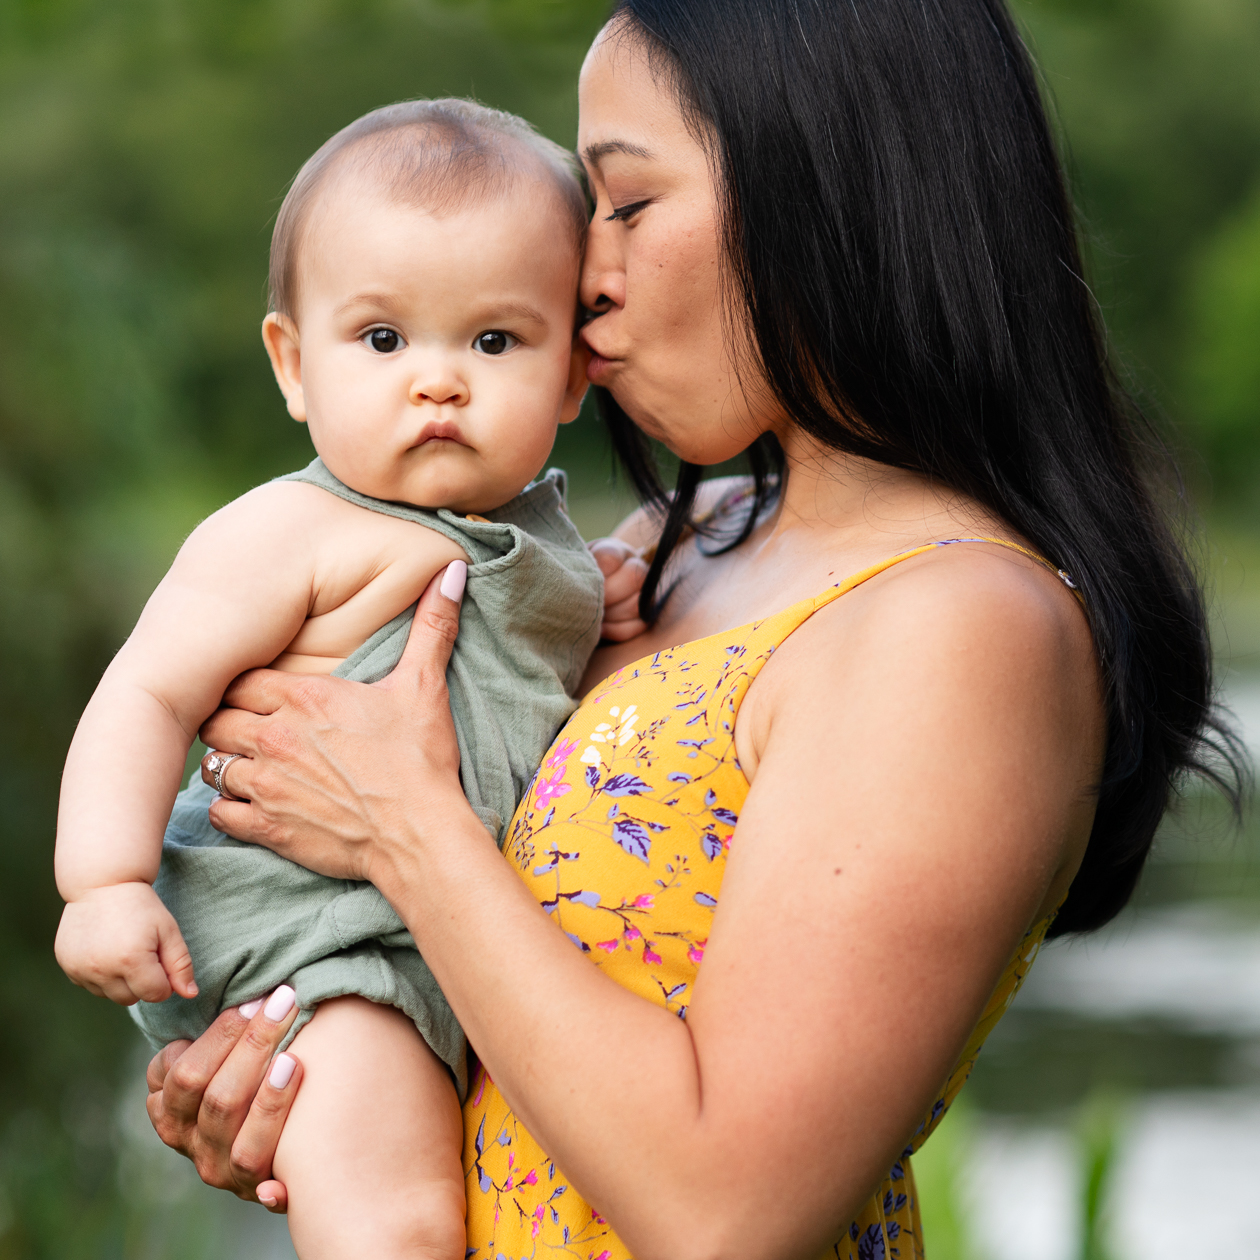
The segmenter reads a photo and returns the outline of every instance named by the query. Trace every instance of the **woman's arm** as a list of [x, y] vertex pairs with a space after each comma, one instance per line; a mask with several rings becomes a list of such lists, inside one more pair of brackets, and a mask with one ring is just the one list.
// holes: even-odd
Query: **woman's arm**
[[[1101, 754], [1101, 717], [1086, 631], [1039, 574], [940, 559], [914, 580], [873, 582], [800, 630], [766, 670], [757, 706], [739, 719], [756, 729], [757, 772], [731, 850], [719, 909], [685, 1022], [617, 986], [576, 952], [497, 852], [461, 798], [441, 681], [455, 610], [429, 590], [408, 655], [389, 692], [258, 675], [239, 684], [229, 699], [274, 714], [219, 713], [206, 732], [216, 743], [258, 755], [246, 784], [257, 805], [216, 804], [219, 821], [319, 870], [374, 880], [408, 923], [490, 1074], [528, 1128], [640, 1257], [811, 1256], [831, 1241], [882, 1177], [944, 1080], [1022, 932], [1066, 885], [1090, 829], [1092, 783]], [[323, 829], [298, 828], [299, 799], [319, 795]], [[426, 715], [408, 736], [383, 743], [371, 731], [403, 731], [415, 713]], [[503, 959], [530, 957], [525, 973]]]

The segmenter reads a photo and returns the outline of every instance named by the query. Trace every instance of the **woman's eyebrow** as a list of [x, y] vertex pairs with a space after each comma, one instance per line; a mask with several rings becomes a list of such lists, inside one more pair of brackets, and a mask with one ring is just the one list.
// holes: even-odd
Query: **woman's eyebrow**
[[647, 149], [631, 142], [619, 140], [611, 140], [594, 143], [585, 148], [582, 155], [585, 161], [593, 166], [597, 166], [604, 157], [617, 154], [645, 159], [649, 159], [653, 156]]

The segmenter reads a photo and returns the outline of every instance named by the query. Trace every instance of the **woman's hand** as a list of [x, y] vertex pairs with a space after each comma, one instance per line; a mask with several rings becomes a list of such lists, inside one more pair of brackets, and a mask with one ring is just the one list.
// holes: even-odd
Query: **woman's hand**
[[[456, 634], [466, 566], [457, 560], [431, 584], [420, 601], [405, 654], [392, 674], [376, 686], [262, 670], [241, 676], [224, 697], [229, 706], [204, 725], [201, 737], [219, 750], [244, 754], [228, 767], [226, 787], [240, 800], [217, 799], [210, 809], [213, 825], [240, 839], [261, 843], [309, 868], [338, 878], [371, 879], [388, 839], [405, 830], [398, 823], [412, 813], [421, 826], [439, 827], [452, 810], [470, 813], [459, 782], [459, 754], [446, 692], [445, 669]], [[292, 990], [284, 985], [266, 1003], [225, 1011], [197, 1041], [172, 1043], [152, 1060], [148, 1072], [150, 1118], [161, 1139], [193, 1160], [203, 1181], [281, 1213], [288, 1209], [285, 1186], [270, 1179], [272, 1158], [303, 1072], [296, 1057], [274, 1053], [296, 1014]]]
[[218, 798], [209, 809], [212, 825], [238, 839], [258, 843], [318, 873], [337, 878], [372, 880], [392, 845], [409, 828], [413, 841], [416, 825], [440, 828], [444, 819], [470, 812], [459, 781], [459, 754], [444, 676], [456, 633], [467, 565], [455, 560], [430, 585], [419, 602], [405, 654], [391, 675], [371, 687], [335, 678], [256, 670], [243, 675], [228, 688], [223, 707], [202, 727], [201, 738], [214, 750], [244, 754], [226, 770], [225, 785], [236, 799]]
[[203, 1181], [281, 1214], [287, 1210], [287, 1192], [282, 1183], [270, 1179], [272, 1162], [279, 1138], [303, 1074], [299, 1060], [287, 1053], [272, 1057], [297, 1015], [293, 989], [283, 986], [270, 996], [224, 1012], [196, 1042], [181, 1041], [166, 1046], [149, 1064], [147, 1109], [155, 1130], [164, 1142], [193, 1161]]

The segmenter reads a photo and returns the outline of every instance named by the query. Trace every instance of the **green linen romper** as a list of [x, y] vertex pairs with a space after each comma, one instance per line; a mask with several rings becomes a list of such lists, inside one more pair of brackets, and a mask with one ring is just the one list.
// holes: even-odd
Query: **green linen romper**
[[[155, 888], [178, 922], [192, 955], [199, 995], [132, 1006], [133, 1019], [155, 1047], [203, 1033], [223, 1009], [259, 997], [283, 982], [295, 987], [300, 1012], [286, 1039], [286, 1046], [324, 1000], [352, 994], [402, 1009], [451, 1071], [462, 1099], [466, 1090], [466, 1041], [454, 1015], [401, 920], [373, 885], [317, 875], [264, 848], [232, 839], [211, 828], [207, 811], [215, 792], [196, 778], [175, 800]], [[310, 483], [365, 509], [426, 525], [463, 546], [470, 560], [458, 635], [446, 676], [461, 758], [461, 782], [470, 803], [498, 843], [556, 732], [576, 707], [573, 697], [598, 638], [603, 606], [603, 576], [563, 509], [564, 473], [554, 469], [484, 521], [369, 498], [340, 483], [318, 458], [305, 469], [278, 479]], [[378, 630], [333, 672], [333, 676], [371, 684], [386, 676], [402, 657], [415, 605]]]

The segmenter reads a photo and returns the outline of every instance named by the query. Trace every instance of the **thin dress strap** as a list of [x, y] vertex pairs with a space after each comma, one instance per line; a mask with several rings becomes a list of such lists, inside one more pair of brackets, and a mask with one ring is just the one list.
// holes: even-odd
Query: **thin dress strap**
[[975, 536], [935, 541], [898, 553], [843, 580], [805, 604], [813, 603], [812, 612], [899, 563], [932, 550], [958, 544], [971, 543], [991, 543], [1017, 552], [1031, 559], [1052, 573], [1071, 591], [1084, 608], [1085, 603], [1076, 583], [1069, 574], [1036, 552], [1011, 541], [995, 537]]
[[[1001, 538], [978, 536], [934, 541], [891, 556], [842, 580], [820, 593], [743, 628], [748, 647], [755, 653], [773, 650], [815, 613], [845, 594], [896, 565], [914, 557], [939, 548], [964, 543], [992, 543], [1020, 553], [1035, 561], [1059, 579], [1085, 608], [1085, 602], [1072, 577], [1037, 553], [1016, 543]], [[729, 638], [741, 632], [731, 631], [722, 636]]]

